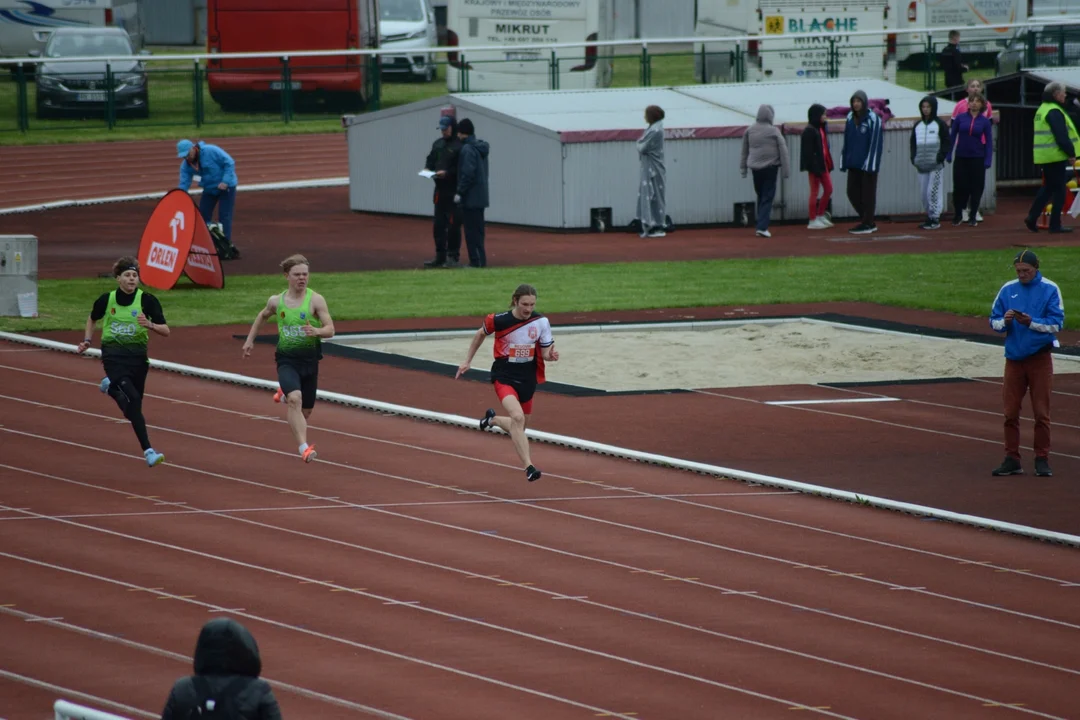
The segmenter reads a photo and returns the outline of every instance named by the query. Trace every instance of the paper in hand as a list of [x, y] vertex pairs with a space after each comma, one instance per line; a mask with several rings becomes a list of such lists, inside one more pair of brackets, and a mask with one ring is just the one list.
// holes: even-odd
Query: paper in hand
[[435, 176], [435, 172], [426, 169], [422, 169], [424, 170], [419, 171], [418, 175], [425, 178], [432, 178]]

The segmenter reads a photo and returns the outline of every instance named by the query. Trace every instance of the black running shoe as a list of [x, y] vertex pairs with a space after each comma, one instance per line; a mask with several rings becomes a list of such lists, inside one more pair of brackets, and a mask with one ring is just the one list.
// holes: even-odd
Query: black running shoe
[[487, 430], [491, 425], [491, 420], [495, 417], [496, 413], [494, 409], [488, 409], [485, 414], [485, 415], [479, 422], [479, 426], [482, 431]]
[[1036, 220], [1026, 217], [1024, 221], [1024, 224], [1030, 232], [1034, 233], [1038, 233], [1038, 228]]
[[531, 464], [525, 471], [528, 482], [533, 482], [537, 480], [541, 477], [541, 471], [536, 468]]
[[1035, 460], [1035, 475], [1042, 477], [1051, 477], [1053, 474], [1047, 458], [1043, 457], [1037, 457]]
[[1003, 476], [1023, 474], [1023, 469], [1019, 461], [1012, 457], [1007, 456], [1000, 465], [992, 471], [992, 476]]

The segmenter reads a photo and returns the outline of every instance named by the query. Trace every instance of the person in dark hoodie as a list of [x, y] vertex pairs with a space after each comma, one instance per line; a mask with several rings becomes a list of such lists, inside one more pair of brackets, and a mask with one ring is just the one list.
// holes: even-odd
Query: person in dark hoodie
[[910, 159], [918, 172], [920, 190], [927, 216], [926, 221], [918, 227], [923, 230], [932, 230], [940, 227], [940, 217], [944, 207], [944, 162], [948, 152], [949, 129], [938, 116], [938, 103], [936, 97], [926, 96], [920, 102], [920, 121], [913, 127], [910, 139]]
[[881, 118], [869, 108], [868, 97], [864, 91], [858, 89], [852, 96], [850, 102], [851, 111], [847, 114], [842, 154], [841, 171], [848, 173], [847, 186], [847, 197], [861, 221], [848, 231], [853, 234], [868, 234], [878, 231], [875, 220], [877, 181], [883, 149], [883, 126]]
[[1080, 144], [1080, 138], [1073, 120], [1065, 110], [1066, 86], [1060, 82], [1051, 82], [1044, 89], [1042, 103], [1034, 116], [1034, 137], [1033, 162], [1041, 170], [1043, 182], [1024, 222], [1029, 231], [1037, 232], [1037, 221], [1048, 201], [1052, 202], [1049, 229], [1050, 233], [1069, 233], [1073, 229], [1062, 226], [1061, 215], [1066, 196], [1066, 169], [1075, 165], [1077, 148]]
[[434, 217], [433, 232], [435, 248], [435, 258], [424, 262], [424, 268], [459, 268], [462, 227], [457, 207], [453, 200], [456, 193], [458, 157], [461, 145], [456, 133], [455, 119], [448, 115], [441, 115], [438, 125], [441, 136], [434, 141], [425, 163], [425, 169], [434, 173]]
[[834, 167], [827, 132], [826, 107], [820, 104], [813, 104], [808, 111], [808, 123], [802, 132], [800, 154], [800, 170], [808, 173], [810, 186], [809, 201], [809, 229], [826, 229], [833, 226], [827, 212], [833, 189], [830, 173]]
[[476, 139], [472, 121], [466, 117], [458, 124], [458, 136], [462, 144], [459, 156], [457, 190], [454, 200], [462, 209], [462, 217], [469, 260], [469, 268], [486, 268], [485, 232], [484, 209], [489, 206], [489, 167], [488, 163], [489, 145], [486, 141]]
[[985, 186], [985, 175], [992, 163], [992, 123], [984, 114], [985, 100], [980, 94], [969, 99], [969, 112], [955, 117], [950, 128], [949, 151], [945, 160], [953, 163], [953, 184], [954, 212], [953, 225], [958, 227], [963, 221], [964, 210], [968, 210], [969, 226], [978, 226], [978, 209]]
[[193, 661], [194, 675], [181, 678], [174, 683], [160, 720], [187, 720], [198, 717], [210, 710], [216, 709], [216, 716], [230, 720], [281, 720], [282, 716], [276, 699], [268, 683], [259, 678], [262, 668], [258, 646], [250, 632], [238, 622], [227, 618], [215, 618], [204, 625], [197, 640]]

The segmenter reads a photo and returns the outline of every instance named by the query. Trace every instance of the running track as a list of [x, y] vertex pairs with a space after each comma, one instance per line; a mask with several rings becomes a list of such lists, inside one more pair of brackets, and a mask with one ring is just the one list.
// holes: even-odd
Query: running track
[[99, 362], [5, 345], [0, 372], [0, 628], [0, 705], [7, 720], [41, 720], [54, 697], [123, 704], [130, 717], [156, 717], [174, 678], [187, 673], [197, 630], [207, 618], [228, 613], [253, 629], [286, 718], [786, 718], [1076, 718], [1080, 673], [1080, 568], [1074, 550], [973, 529], [546, 446], [534, 449], [545, 478], [525, 484], [507, 438], [326, 405], [317, 408], [313, 436], [324, 460], [308, 467], [299, 462], [268, 393], [158, 372], [152, 373], [147, 410], [152, 439], [171, 461], [150, 471], [133, 451], [134, 438], [112, 403], [98, 393]]

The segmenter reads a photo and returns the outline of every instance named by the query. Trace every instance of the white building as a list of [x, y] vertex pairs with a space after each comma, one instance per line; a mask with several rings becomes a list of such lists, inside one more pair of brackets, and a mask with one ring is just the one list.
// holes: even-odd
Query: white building
[[[432, 213], [431, 182], [417, 175], [433, 141], [438, 137], [437, 122], [441, 109], [453, 105], [458, 119], [471, 118], [478, 137], [490, 142], [490, 207], [486, 215], [488, 221], [548, 228], [573, 229], [590, 227], [598, 213], [610, 210], [610, 226], [625, 227], [635, 218], [639, 164], [635, 142], [645, 128], [644, 108], [655, 103], [666, 111], [667, 211], [676, 225], [734, 223], [737, 205], [755, 200], [751, 178], [740, 178], [741, 137], [763, 102], [772, 105], [789, 145], [791, 176], [778, 187], [773, 220], [799, 220], [808, 217], [808, 180], [799, 170], [800, 138], [811, 103], [843, 109], [856, 89], [863, 89], [871, 99], [887, 99], [895, 116], [885, 124], [884, 153], [878, 187], [878, 216], [922, 214], [915, 170], [910, 163], [909, 136], [923, 94], [881, 80], [851, 79], [741, 85], [730, 84], [602, 90], [455, 94], [363, 115], [346, 116], [350, 171], [350, 206], [352, 210], [428, 216]], [[844, 119], [830, 120], [830, 137], [835, 165], [833, 213], [838, 219], [854, 215], [845, 193], [846, 176], [839, 171]], [[993, 209], [995, 190], [993, 172], [989, 170], [982, 208]], [[954, 102], [939, 99], [939, 115], [948, 122]], [[946, 190], [951, 189], [951, 172], [947, 172]]]

